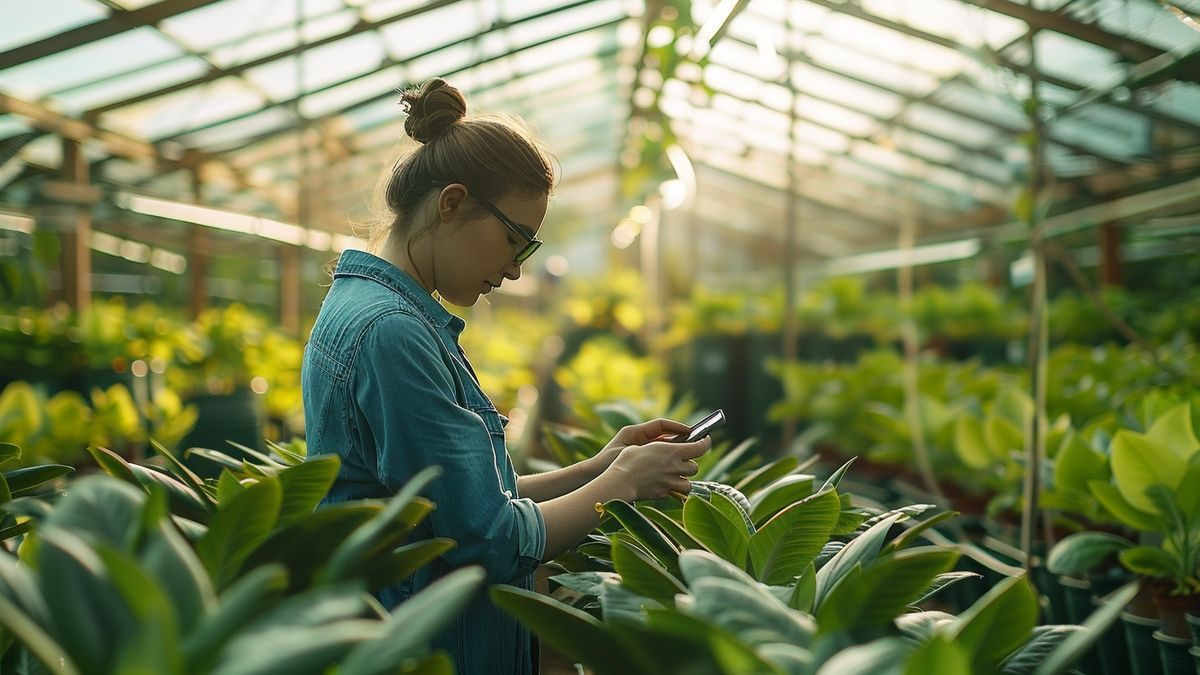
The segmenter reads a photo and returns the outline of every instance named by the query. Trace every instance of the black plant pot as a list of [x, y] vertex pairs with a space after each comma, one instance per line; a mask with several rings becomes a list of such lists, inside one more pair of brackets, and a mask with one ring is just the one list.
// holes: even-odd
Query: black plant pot
[[[1062, 605], [1053, 612], [1051, 621], [1059, 623], [1082, 624], [1093, 611], [1091, 583], [1086, 580], [1065, 576], [1058, 576], [1056, 580]], [[1102, 669], [1098, 648], [1092, 647], [1079, 659], [1078, 668], [1085, 673], [1100, 673]]]
[[1128, 651], [1131, 675], [1164, 675], [1157, 642], [1153, 637], [1159, 626], [1159, 621], [1155, 618], [1145, 617], [1123, 612], [1120, 617], [1124, 630], [1126, 643]]
[[1194, 660], [1189, 652], [1190, 644], [1189, 640], [1164, 634], [1160, 631], [1155, 631], [1152, 636], [1158, 644], [1159, 657], [1164, 675], [1192, 675], [1195, 668]]
[[[1131, 672], [1128, 648], [1124, 635], [1124, 625], [1119, 622], [1114, 622], [1107, 630], [1104, 635], [1096, 644], [1094, 650], [1098, 656], [1100, 667], [1099, 672], [1105, 675], [1127, 675]], [[1093, 612], [1103, 605], [1103, 596], [1093, 595], [1091, 602]]]
[[1191, 637], [1193, 646], [1200, 647], [1200, 613], [1195, 613], [1189, 612], [1185, 618]]

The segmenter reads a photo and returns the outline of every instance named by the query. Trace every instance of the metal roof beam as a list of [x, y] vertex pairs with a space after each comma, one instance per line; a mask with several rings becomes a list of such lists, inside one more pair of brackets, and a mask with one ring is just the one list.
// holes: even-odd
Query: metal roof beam
[[323, 46], [368, 31], [376, 30], [383, 26], [452, 4], [456, 0], [435, 0], [418, 8], [409, 10], [387, 18], [372, 22], [360, 21], [345, 32], [329, 36], [226, 68], [213, 70], [198, 77], [94, 108], [85, 114], [89, 117], [94, 117], [107, 112], [139, 103], [199, 85], [206, 84], [225, 77], [239, 75], [250, 69], [289, 57], [298, 55], [307, 50]]
[[[993, 63], [1018, 74], [1029, 76], [1033, 75], [1033, 69], [1026, 65], [1017, 63], [1002, 53], [1012, 44], [995, 51], [968, 47], [948, 38], [925, 31], [869, 13], [858, 4], [834, 2], [830, 0], [806, 0], [809, 2], [839, 13], [924, 41], [970, 55], [983, 64]], [[1192, 132], [1200, 133], [1200, 124], [1179, 118], [1148, 106], [1130, 102], [1119, 102], [1109, 99], [1104, 103]], [[1049, 74], [1038, 72], [1037, 76], [1044, 82], [1076, 92], [1088, 92], [1087, 87]]]
[[0, 53], [0, 71], [9, 68], [119, 34], [140, 27], [156, 24], [160, 21], [219, 1], [215, 0], [161, 0], [154, 4], [130, 11], [114, 9], [107, 18], [77, 27]]
[[[1112, 33], [1097, 25], [1075, 20], [1060, 12], [1041, 10], [1026, 4], [1021, 4], [1008, 0], [963, 0], [968, 3], [988, 10], [1024, 21], [1032, 28], [1057, 32], [1101, 47], [1117, 53], [1130, 62], [1139, 63], [1148, 61], [1164, 54], [1165, 50], [1131, 38]], [[1187, 68], [1180, 67], [1182, 78], [1192, 82], [1200, 82], [1200, 67], [1194, 62]]]

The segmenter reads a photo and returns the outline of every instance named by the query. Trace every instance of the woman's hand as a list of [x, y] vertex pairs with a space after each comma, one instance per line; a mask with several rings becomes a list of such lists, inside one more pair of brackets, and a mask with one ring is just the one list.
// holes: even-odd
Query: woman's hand
[[685, 433], [689, 430], [688, 426], [672, 420], [659, 418], [654, 420], [622, 428], [604, 448], [592, 458], [595, 475], [603, 473], [621, 453], [624, 448], [633, 445], [644, 445], [651, 442], [661, 440]]
[[685, 477], [695, 475], [698, 471], [697, 459], [711, 448], [711, 438], [707, 437], [691, 443], [680, 443], [657, 441], [642, 445], [629, 445], [622, 449], [605, 474], [618, 476], [627, 500], [657, 499], [669, 496], [672, 492], [686, 494], [691, 490], [691, 482]]

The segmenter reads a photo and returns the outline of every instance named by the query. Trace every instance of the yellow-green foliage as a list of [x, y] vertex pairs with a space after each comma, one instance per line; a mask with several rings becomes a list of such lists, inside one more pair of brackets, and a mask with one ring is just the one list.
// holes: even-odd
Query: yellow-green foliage
[[592, 416], [591, 410], [603, 403], [619, 400], [626, 401], [637, 407], [645, 406], [655, 410], [665, 410], [670, 406], [671, 390], [665, 380], [662, 366], [653, 359], [634, 356], [620, 341], [603, 336], [584, 343], [577, 355], [564, 366], [557, 369], [553, 377], [566, 394], [569, 404], [582, 420]]
[[167, 446], [174, 446], [189, 432], [196, 422], [197, 412], [194, 406], [183, 406], [178, 396], [170, 390], [160, 390], [140, 408], [125, 385], [114, 385], [105, 390], [96, 387], [90, 392], [90, 401], [78, 392], [62, 391], [48, 397], [39, 389], [23, 381], [16, 381], [0, 392], [0, 441], [20, 446], [24, 449], [22, 462], [30, 464], [46, 461], [71, 463], [84, 456], [88, 444], [123, 451], [152, 437]]
[[518, 393], [524, 387], [537, 385], [536, 367], [545, 358], [545, 341], [553, 332], [553, 321], [530, 312], [514, 309], [498, 309], [489, 315], [472, 320], [460, 338], [461, 345], [473, 363], [483, 389], [501, 411], [508, 411], [517, 405]]

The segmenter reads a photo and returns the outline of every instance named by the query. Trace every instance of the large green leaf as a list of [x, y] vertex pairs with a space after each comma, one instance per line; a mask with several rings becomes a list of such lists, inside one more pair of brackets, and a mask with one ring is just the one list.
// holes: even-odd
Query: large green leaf
[[13, 498], [31, 494], [40, 487], [74, 471], [73, 467], [56, 464], [46, 464], [5, 472], [4, 477]]
[[1093, 612], [1083, 624], [1085, 630], [1076, 632], [1070, 635], [1053, 649], [1037, 666], [1034, 675], [1060, 675], [1067, 672], [1082, 656], [1089, 649], [1105, 636], [1109, 628], [1137, 593], [1138, 583], [1131, 583], [1111, 594], [1105, 599], [1102, 606]]
[[689, 550], [680, 554], [679, 563], [683, 578], [689, 585], [702, 578], [712, 576], [725, 578], [751, 585], [756, 584], [755, 580], [742, 569], [725, 560], [707, 551]]
[[813, 494], [814, 476], [801, 474], [792, 474], [775, 481], [758, 492], [751, 497], [752, 511], [751, 516], [756, 526], [760, 527], [769, 519], [783, 509]]
[[954, 448], [960, 458], [967, 466], [977, 470], [990, 469], [996, 461], [984, 436], [983, 425], [978, 418], [963, 414], [956, 422]]
[[680, 605], [687, 613], [705, 618], [751, 644], [779, 642], [806, 647], [811, 643], [817, 627], [809, 615], [794, 611], [765, 589], [755, 584], [748, 584], [743, 581], [716, 576], [706, 576], [698, 579], [690, 585], [690, 598]]
[[349, 534], [333, 553], [328, 563], [320, 575], [320, 581], [326, 582], [353, 578], [357, 569], [364, 563], [381, 538], [394, 528], [393, 521], [401, 515], [409, 505], [419, 499], [419, 492], [430, 482], [440, 476], [442, 471], [439, 466], [430, 466], [421, 471], [412, 479], [393, 497], [389, 500], [386, 507], [369, 521]]
[[833, 589], [851, 569], [858, 565], [866, 565], [878, 556], [890, 528], [902, 515], [894, 513], [876, 524], [850, 542], [834, 555], [832, 559], [818, 570], [816, 578], [816, 593], [814, 607], [819, 611]]
[[282, 594], [287, 585], [287, 570], [278, 564], [257, 567], [239, 578], [219, 597], [216, 610], [200, 619], [193, 630], [187, 634], [183, 645], [186, 658], [194, 672], [205, 672], [214, 663], [224, 645], [246, 625], [268, 607], [270, 602]]
[[270, 534], [277, 520], [282, 496], [279, 481], [269, 478], [264, 478], [237, 495], [227, 503], [222, 504], [210, 522], [207, 531], [196, 544], [196, 550], [217, 587], [223, 587], [233, 580], [244, 562], [250, 555]]
[[46, 671], [58, 675], [80, 675], [80, 671], [62, 645], [56, 642], [41, 626], [12, 603], [2, 594], [0, 594], [0, 626], [11, 632], [16, 638], [42, 665]]
[[202, 562], [172, 526], [160, 521], [152, 530], [140, 558], [141, 564], [152, 576], [160, 581], [169, 597], [181, 634], [187, 635], [200, 620], [214, 609], [216, 602], [212, 583], [205, 570]]
[[603, 624], [586, 613], [534, 592], [510, 586], [491, 586], [489, 593], [493, 603], [514, 617], [547, 644], [571, 660], [585, 664], [600, 675], [649, 674], [639, 669], [616, 638], [611, 635]]
[[1156, 511], [1154, 504], [1146, 495], [1146, 490], [1154, 485], [1163, 485], [1174, 491], [1185, 473], [1186, 464], [1179, 456], [1141, 434], [1123, 429], [1116, 433], [1111, 446], [1113, 474], [1118, 490], [1127, 502], [1140, 511], [1151, 513]]
[[675, 594], [686, 592], [685, 587], [656, 561], [640, 550], [618, 539], [613, 543], [611, 556], [615, 569], [620, 576], [622, 584], [634, 592], [670, 605], [673, 601]]
[[1149, 546], [1136, 546], [1120, 551], [1119, 558], [1123, 566], [1133, 573], [1149, 577], [1155, 577], [1178, 578], [1184, 575], [1181, 569], [1180, 560], [1161, 548]]
[[914, 605], [918, 605], [948, 587], [959, 582], [970, 579], [982, 579], [983, 575], [977, 573], [965, 571], [957, 571], [938, 574], [934, 578], [913, 603]]
[[156, 441], [152, 439], [151, 446], [159, 456], [163, 458], [174, 476], [192, 490], [207, 510], [212, 511], [216, 509], [216, 505], [204, 488], [203, 480], [190, 469], [170, 451]]
[[748, 474], [736, 483], [735, 488], [746, 494], [751, 494], [765, 487], [769, 484], [790, 474], [798, 465], [798, 459], [793, 456], [786, 456], [772, 462], [767, 463]]
[[112, 667], [123, 632], [136, 624], [134, 616], [107, 577], [103, 562], [95, 550], [76, 534], [57, 526], [46, 526], [40, 529], [40, 544], [37, 554], [38, 583], [55, 626], [55, 636], [73, 661], [86, 673], [109, 672]]
[[678, 558], [679, 550], [647, 516], [635, 509], [632, 504], [619, 500], [612, 500], [604, 504], [604, 512], [611, 515], [672, 575], [679, 576]]
[[22, 454], [21, 448], [13, 443], [4, 442], [0, 442], [0, 465], [18, 459]]
[[46, 525], [60, 527], [79, 536], [93, 537], [123, 548], [133, 542], [141, 523], [140, 512], [146, 497], [144, 492], [127, 484], [106, 476], [88, 476], [72, 482], [65, 496], [59, 501], [46, 520]]
[[651, 506], [641, 503], [636, 503], [635, 508], [649, 519], [663, 531], [678, 546], [683, 549], [708, 550], [700, 541], [687, 532], [683, 525], [667, 514]]
[[143, 486], [162, 485], [167, 489], [172, 511], [178, 515], [202, 523], [207, 523], [213, 512], [203, 499], [191, 488], [172, 476], [137, 464], [126, 465]]
[[921, 645], [908, 661], [907, 667], [904, 671], [905, 675], [917, 675], [964, 674], [971, 673], [970, 659], [968, 654], [963, 648], [944, 636], [936, 636]]
[[362, 576], [366, 581], [369, 589], [380, 589], [397, 583], [444, 553], [454, 548], [457, 544], [454, 540], [447, 538], [430, 538], [399, 547], [387, 554], [377, 556], [369, 560], [362, 570]]
[[955, 511], [943, 511], [909, 528], [884, 545], [883, 551], [887, 552], [904, 549], [912, 545], [926, 532], [935, 526], [960, 514]]
[[800, 575], [829, 539], [830, 533], [839, 516], [841, 506], [838, 494], [833, 490], [827, 490], [807, 497], [778, 513], [764, 524], [750, 539], [749, 548], [755, 574], [762, 581], [769, 584], [790, 584], [795, 577]]
[[689, 497], [684, 503], [684, 526], [687, 531], [714, 553], [739, 566], [744, 566], [750, 539], [745, 526], [740, 520], [735, 522], [706, 500], [696, 497]]
[[97, 446], [89, 446], [89, 452], [100, 467], [110, 475], [136, 487], [142, 487], [143, 483], [139, 481], [128, 463], [116, 453], [106, 448]]
[[820, 607], [817, 618], [822, 633], [890, 625], [893, 619], [919, 598], [937, 575], [949, 571], [958, 559], [958, 553], [950, 550], [926, 548], [902, 551], [892, 556], [879, 558], [859, 572], [851, 572], [845, 582], [834, 587]]
[[247, 570], [269, 563], [281, 563], [288, 569], [290, 586], [294, 588], [306, 588], [312, 585], [316, 575], [332, 554], [346, 540], [346, 533], [354, 531], [382, 511], [383, 505], [377, 501], [363, 500], [333, 504], [319, 509], [309, 517], [284, 528], [276, 528], [262, 545], [252, 553], [245, 563]]
[[813, 613], [816, 591], [816, 567], [811, 562], [797, 580], [788, 603], [790, 607], [809, 614]]
[[280, 509], [279, 526], [285, 526], [311, 515], [316, 507], [326, 494], [336, 478], [340, 465], [340, 461], [337, 455], [322, 455], [308, 460], [303, 463], [281, 470], [276, 474], [282, 486], [282, 501]]
[[1089, 489], [1101, 505], [1122, 523], [1137, 530], [1152, 532], [1163, 532], [1166, 524], [1164, 520], [1136, 508], [1125, 499], [1118, 488], [1110, 483], [1101, 481], [1089, 481]]
[[900, 675], [905, 672], [905, 664], [913, 649], [910, 643], [899, 638], [887, 637], [838, 651], [817, 670], [817, 675]]
[[857, 459], [852, 457], [831, 475], [816, 493], [824, 492], [828, 490], [835, 490], [853, 462]]
[[1122, 537], [1106, 533], [1094, 532], [1082, 532], [1070, 535], [1058, 542], [1051, 550], [1047, 560], [1047, 567], [1053, 574], [1081, 576], [1092, 570], [1106, 558], [1112, 554], [1132, 546], [1131, 542]]
[[429, 642], [456, 617], [462, 608], [481, 589], [486, 573], [481, 567], [466, 567], [453, 572], [410, 598], [393, 611], [381, 636], [377, 639], [359, 644], [346, 657], [338, 671], [343, 675], [381, 675], [394, 672], [397, 664], [406, 658], [418, 656], [428, 649]]
[[1003, 675], [1031, 675], [1040, 663], [1053, 651], [1072, 635], [1078, 632], [1087, 631], [1084, 627], [1073, 625], [1044, 625], [1034, 627], [1032, 637], [1015, 652], [1004, 661], [1002, 671]]
[[171, 600], [161, 584], [140, 567], [132, 557], [110, 545], [101, 543], [96, 550], [104, 564], [108, 579], [120, 594], [127, 606], [131, 609], [136, 621], [125, 627], [117, 652], [115, 672], [130, 673], [160, 673], [167, 675], [184, 672], [179, 630]]
[[1067, 434], [1060, 446], [1054, 466], [1054, 482], [1057, 487], [1076, 490], [1084, 493], [1088, 492], [1088, 484], [1090, 480], [1108, 481], [1111, 474], [1107, 457], [1091, 447], [1078, 432], [1072, 431]]
[[1200, 447], [1200, 442], [1197, 438], [1193, 428], [1190, 403], [1185, 402], [1171, 408], [1155, 420], [1146, 434], [1149, 440], [1159, 446], [1167, 449], [1186, 462]]
[[958, 618], [950, 628], [947, 634], [971, 655], [973, 672], [986, 672], [995, 669], [1002, 660], [1027, 641], [1037, 623], [1039, 608], [1036, 593], [1026, 577], [1020, 576], [1002, 580]]
[[695, 674], [753, 673], [770, 674], [782, 673], [742, 640], [727, 631], [704, 620], [675, 611], [663, 609], [647, 610], [648, 626], [618, 626], [615, 632], [624, 643], [632, 647], [653, 672], [673, 672]]

